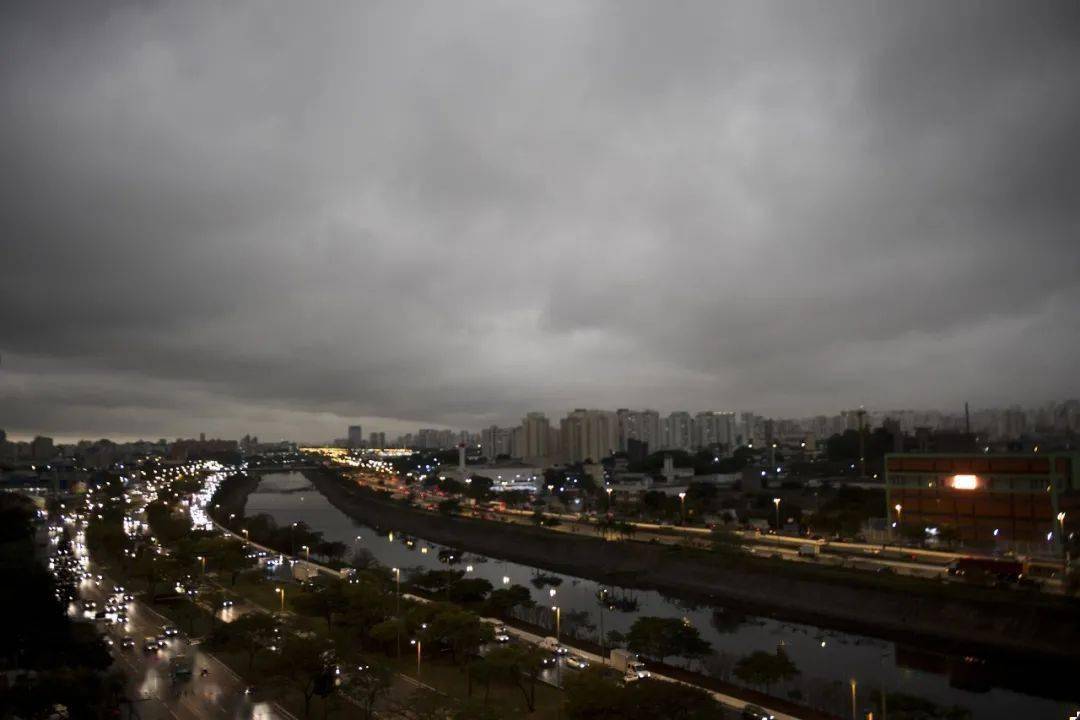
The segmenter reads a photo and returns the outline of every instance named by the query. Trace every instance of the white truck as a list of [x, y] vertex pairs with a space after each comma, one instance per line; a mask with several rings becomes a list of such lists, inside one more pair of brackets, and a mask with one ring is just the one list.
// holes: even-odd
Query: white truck
[[548, 636], [544, 638], [538, 643], [539, 647], [547, 651], [560, 655], [564, 655], [568, 652], [566, 647], [559, 644], [555, 637]]
[[638, 680], [650, 677], [651, 674], [635, 653], [620, 649], [612, 649], [610, 653], [610, 659], [613, 667], [617, 670], [623, 672], [625, 682], [634, 682]]

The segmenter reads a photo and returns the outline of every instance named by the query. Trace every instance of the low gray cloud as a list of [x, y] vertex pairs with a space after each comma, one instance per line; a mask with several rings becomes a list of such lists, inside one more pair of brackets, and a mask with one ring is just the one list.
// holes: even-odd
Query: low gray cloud
[[339, 434], [350, 420], [393, 431], [423, 423], [469, 427], [578, 406], [745, 409], [794, 415], [834, 411], [854, 404], [935, 407], [1044, 401], [1080, 391], [1071, 360], [1080, 348], [1080, 83], [1080, 15], [1074, 2], [942, 3], [367, 3], [350, 7], [280, 3], [7, 3], [0, 12], [0, 168], [0, 426], [15, 434], [166, 436], [207, 432], [320, 439]]

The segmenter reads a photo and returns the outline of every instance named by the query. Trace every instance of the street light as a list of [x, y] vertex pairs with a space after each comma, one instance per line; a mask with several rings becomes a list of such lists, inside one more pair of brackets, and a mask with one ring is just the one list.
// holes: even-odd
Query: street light
[[203, 575], [205, 575], [205, 570], [206, 560], [205, 556], [197, 556], [197, 558], [201, 563], [202, 576]]
[[555, 615], [555, 637], [557, 644], [559, 639], [560, 634], [560, 630], [561, 610], [559, 606], [553, 605], [552, 609]]
[[416, 647], [417, 655], [417, 678], [421, 677], [420, 676], [420, 672], [422, 651], [422, 642], [418, 639], [413, 639], [409, 642]]
[[285, 608], [285, 590], [281, 587], [276, 588], [276, 592], [280, 594], [281, 600], [281, 611], [284, 612]]
[[[422, 639], [418, 637], [410, 641], [410, 644], [415, 645], [417, 649], [417, 677], [419, 680], [420, 674], [422, 651]], [[426, 630], [428, 625], [424, 622], [421, 626], [421, 630]]]
[[780, 528], [780, 513], [779, 509], [781, 501], [781, 497], [774, 497], [773, 500], [775, 506], [776, 516], [776, 522], [777, 532]]
[[850, 681], [852, 710], [852, 720], [857, 720], [857, 685], [856, 681], [853, 677]]
[[306, 555], [306, 559], [310, 562], [310, 547], [306, 545], [302, 545], [301, 548], [305, 551]]
[[250, 542], [249, 531], [246, 527], [241, 531], [244, 533], [246, 541]]
[[685, 504], [686, 492], [679, 492], [678, 495], [680, 502], [680, 515], [683, 520], [685, 520]]

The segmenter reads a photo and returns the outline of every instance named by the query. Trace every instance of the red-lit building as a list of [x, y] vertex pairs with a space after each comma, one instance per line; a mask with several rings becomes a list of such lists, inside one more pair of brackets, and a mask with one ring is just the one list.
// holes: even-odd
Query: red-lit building
[[968, 454], [890, 454], [885, 459], [886, 516], [906, 527], [952, 528], [962, 542], [987, 545], [1005, 543], [1037, 548], [1060, 543], [1063, 534], [1075, 530], [1080, 519], [1080, 453], [1030, 453], [1002, 455]]

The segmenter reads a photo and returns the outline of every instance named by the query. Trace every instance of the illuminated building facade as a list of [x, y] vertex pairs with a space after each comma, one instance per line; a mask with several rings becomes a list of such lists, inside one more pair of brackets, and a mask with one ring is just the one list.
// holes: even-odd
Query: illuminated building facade
[[1080, 453], [1029, 453], [1002, 455], [968, 454], [889, 454], [885, 460], [886, 516], [907, 528], [951, 528], [961, 542], [985, 545], [1004, 543], [1036, 549], [1059, 546], [1063, 537], [1077, 528], [1080, 517]]

